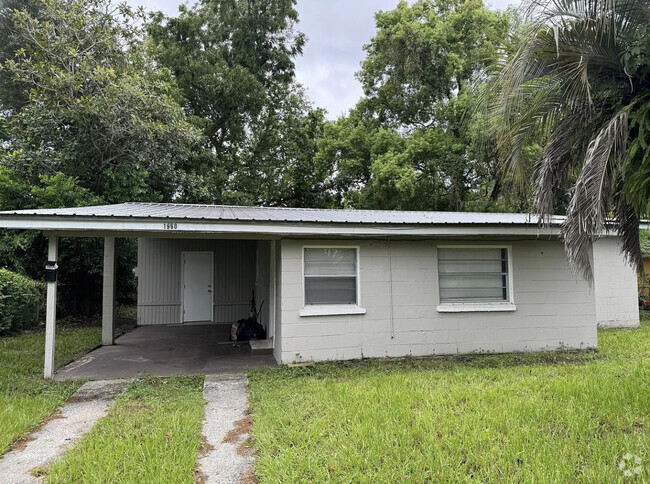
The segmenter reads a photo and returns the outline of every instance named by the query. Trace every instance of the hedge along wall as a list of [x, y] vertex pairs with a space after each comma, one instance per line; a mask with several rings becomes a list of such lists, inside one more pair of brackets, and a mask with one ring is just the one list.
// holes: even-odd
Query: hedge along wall
[[45, 300], [45, 284], [4, 269], [0, 269], [0, 334], [15, 333], [36, 323], [41, 315]]

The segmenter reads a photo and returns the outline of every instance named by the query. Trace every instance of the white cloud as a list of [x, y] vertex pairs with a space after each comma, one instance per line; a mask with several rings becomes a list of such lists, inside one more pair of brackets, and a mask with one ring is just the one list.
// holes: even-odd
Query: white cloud
[[309, 40], [302, 57], [298, 59], [296, 73], [298, 81], [307, 87], [309, 95], [315, 105], [325, 107], [330, 118], [335, 118], [352, 108], [363, 94], [361, 86], [354, 76], [365, 56], [362, 46], [369, 42], [374, 34], [375, 28], [374, 13], [379, 10], [388, 10], [397, 6], [397, 0], [359, 0], [352, 2], [348, 0], [302, 0], [297, 6], [300, 16], [299, 29], [307, 34]]
[[[297, 8], [299, 12], [300, 20], [299, 29], [306, 34], [309, 40], [304, 50], [303, 56], [296, 61], [296, 76], [298, 81], [306, 87], [310, 98], [316, 106], [327, 108], [329, 119], [334, 119], [354, 106], [363, 94], [361, 86], [354, 76], [365, 56], [362, 46], [369, 42], [375, 31], [374, 13], [379, 10], [389, 10], [397, 6], [398, 0], [298, 0]], [[185, 2], [177, 0], [127, 0], [131, 5], [142, 5], [148, 10], [160, 10], [169, 15], [175, 15], [180, 4]], [[507, 0], [494, 0], [489, 3], [495, 8], [505, 9], [511, 1]]]

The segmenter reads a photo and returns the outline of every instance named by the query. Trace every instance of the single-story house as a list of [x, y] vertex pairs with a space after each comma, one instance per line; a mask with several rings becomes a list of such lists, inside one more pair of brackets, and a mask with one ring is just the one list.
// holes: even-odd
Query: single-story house
[[[254, 292], [255, 306], [276, 360], [281, 363], [384, 357], [596, 348], [598, 327], [634, 327], [639, 325], [636, 273], [625, 261], [613, 234], [605, 233], [593, 244], [594, 287], [570, 271], [559, 232], [563, 217], [554, 217], [542, 227], [536, 216], [525, 214], [332, 210], [140, 203], [116, 205], [0, 212], [0, 228], [42, 230], [49, 238], [49, 261], [56, 261], [58, 237], [105, 237], [103, 343], [113, 344], [113, 316], [115, 237], [138, 237], [138, 325], [174, 325], [201, 322], [230, 323], [249, 316]], [[46, 329], [46, 377], [52, 377], [55, 322], [56, 282], [49, 282]]]

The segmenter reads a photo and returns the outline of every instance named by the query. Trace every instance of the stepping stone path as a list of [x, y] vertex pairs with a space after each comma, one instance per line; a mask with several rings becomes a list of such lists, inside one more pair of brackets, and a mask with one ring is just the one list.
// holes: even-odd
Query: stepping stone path
[[94, 381], [83, 384], [79, 389], [62, 407], [60, 413], [35, 432], [28, 437], [23, 445], [18, 446], [4, 455], [0, 460], [0, 481], [4, 484], [19, 484], [42, 481], [38, 477], [34, 477], [30, 471], [51, 464], [91, 429], [98, 419], [106, 415], [111, 404], [117, 395], [125, 389], [129, 382], [122, 380], [111, 380], [109, 381]]
[[255, 482], [252, 472], [253, 458], [252, 452], [247, 445], [250, 428], [250, 416], [248, 409], [247, 378], [242, 374], [223, 375], [205, 375], [203, 396], [207, 402], [203, 426], [204, 445], [206, 453], [198, 459], [198, 482], [209, 484], [234, 484]]

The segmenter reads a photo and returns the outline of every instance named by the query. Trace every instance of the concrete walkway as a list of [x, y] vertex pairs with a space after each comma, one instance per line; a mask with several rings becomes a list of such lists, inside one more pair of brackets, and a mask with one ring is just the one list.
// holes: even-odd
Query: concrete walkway
[[30, 473], [33, 469], [46, 466], [50, 464], [67, 450], [92, 428], [99, 418], [105, 416], [111, 404], [115, 398], [127, 385], [127, 381], [96, 381], [84, 384], [61, 408], [61, 414], [48, 422], [39, 430], [29, 436], [24, 446], [20, 446], [5, 454], [0, 460], [0, 481], [4, 484], [20, 484], [32, 482], [40, 482], [40, 479], [33, 477]]
[[222, 375], [206, 375], [204, 385], [204, 397], [207, 401], [203, 426], [203, 433], [207, 446], [207, 453], [198, 460], [199, 482], [211, 484], [237, 484], [248, 481], [251, 475], [253, 460], [252, 451], [245, 445], [249, 438], [250, 424], [250, 416], [248, 412], [247, 377], [242, 374]]
[[228, 343], [230, 325], [220, 324], [201, 324], [199, 325], [140, 326], [116, 339], [116, 345], [100, 347], [58, 371], [54, 377], [59, 380], [76, 379], [91, 379], [104, 380], [118, 378], [133, 378], [143, 375], [166, 377], [177, 374], [192, 375], [226, 373], [242, 373], [251, 369], [277, 365], [272, 354], [251, 354], [249, 345]]

